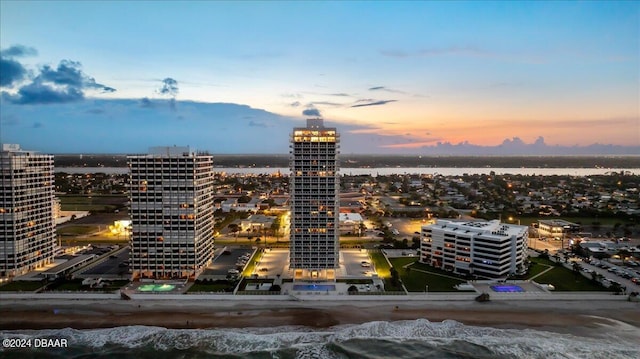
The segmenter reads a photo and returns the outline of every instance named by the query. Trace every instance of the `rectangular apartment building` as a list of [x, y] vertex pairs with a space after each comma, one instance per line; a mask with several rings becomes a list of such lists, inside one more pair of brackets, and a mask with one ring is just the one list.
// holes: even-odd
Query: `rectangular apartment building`
[[291, 170], [290, 181], [290, 200], [291, 206], [290, 229], [290, 268], [294, 270], [296, 279], [335, 279], [335, 270], [339, 265], [339, 164], [338, 160], [339, 146], [339, 136], [335, 128], [325, 128], [322, 119], [308, 119], [306, 127], [294, 128], [291, 138], [290, 165]]
[[528, 235], [528, 227], [519, 225], [501, 224], [499, 220], [487, 221], [467, 221], [437, 220], [435, 224], [423, 226], [421, 236], [421, 250], [420, 261], [431, 266], [463, 275], [473, 275], [486, 278], [504, 278], [511, 274], [523, 274], [526, 269], [524, 265], [526, 258]]
[[53, 262], [56, 244], [55, 224], [53, 215], [54, 183], [53, 156], [29, 151], [22, 151], [18, 145], [3, 144], [0, 156], [0, 277], [14, 276], [24, 274], [37, 268]]
[[149, 154], [128, 156], [130, 171], [130, 190], [132, 229], [130, 263], [134, 278], [154, 278], [158, 279], [195, 277], [202, 271], [213, 257], [214, 246], [213, 163], [211, 155], [191, 153], [188, 147], [155, 147], [150, 149]]

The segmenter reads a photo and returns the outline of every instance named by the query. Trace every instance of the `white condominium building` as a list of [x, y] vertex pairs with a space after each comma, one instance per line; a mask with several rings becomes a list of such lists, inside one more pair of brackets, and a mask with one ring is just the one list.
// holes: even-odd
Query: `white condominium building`
[[0, 277], [20, 275], [52, 262], [56, 244], [55, 225], [53, 216], [54, 184], [53, 156], [23, 150], [17, 145], [4, 144], [0, 156]]
[[214, 248], [213, 168], [212, 155], [191, 153], [188, 147], [155, 147], [150, 149], [149, 154], [128, 156], [130, 171], [130, 189], [132, 229], [130, 265], [133, 271], [133, 277], [162, 278], [183, 278], [196, 276], [212, 260]]
[[325, 128], [322, 119], [308, 119], [306, 127], [294, 128], [291, 138], [290, 165], [291, 170], [290, 187], [291, 218], [290, 223], [290, 268], [295, 270], [295, 279], [335, 279], [335, 270], [339, 265], [339, 177], [338, 170], [339, 136], [335, 128]]
[[526, 257], [528, 234], [528, 227], [518, 225], [502, 224], [499, 220], [487, 221], [469, 221], [437, 220], [435, 224], [423, 226], [421, 234], [421, 250], [420, 261], [429, 265], [463, 275], [471, 274], [479, 277], [494, 278], [506, 277], [511, 274], [520, 274], [525, 272], [524, 262]]

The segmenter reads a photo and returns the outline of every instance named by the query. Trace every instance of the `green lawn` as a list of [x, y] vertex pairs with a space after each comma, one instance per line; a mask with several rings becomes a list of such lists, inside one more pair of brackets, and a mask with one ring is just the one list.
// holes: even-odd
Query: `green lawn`
[[555, 266], [555, 262], [554, 262], [549, 259], [537, 257], [529, 257], [529, 259], [532, 263], [536, 263], [551, 266]]
[[545, 265], [538, 263], [536, 263], [532, 261], [532, 262], [529, 268], [528, 274], [526, 275], [526, 279], [531, 278], [548, 269], [549, 267]]
[[607, 289], [600, 285], [593, 282], [579, 273], [576, 275], [572, 270], [559, 266], [554, 266], [550, 271], [534, 279], [536, 283], [547, 284], [552, 284], [555, 288], [556, 291], [607, 291]]
[[529, 257], [530, 264], [528, 272], [524, 275], [514, 277], [514, 279], [523, 280], [528, 280], [543, 272], [551, 267], [555, 267], [555, 263], [547, 259], [536, 257]]
[[262, 252], [261, 251], [257, 251], [252, 257], [242, 274], [242, 276], [247, 277], [251, 276], [256, 266], [258, 259], [262, 256]]
[[99, 230], [99, 226], [83, 225], [70, 225], [61, 228], [57, 230], [57, 234], [62, 235], [84, 235], [95, 232]]
[[[467, 282], [464, 278], [459, 277], [449, 272], [434, 268], [425, 264], [417, 262], [418, 258], [414, 257], [404, 257], [402, 258], [391, 258], [390, 261], [393, 267], [397, 270], [402, 281], [406, 289], [410, 292], [424, 292], [427, 284], [430, 292], [439, 292], [456, 291], [453, 286]], [[551, 284], [555, 287], [557, 291], [606, 291], [607, 289], [599, 285], [594, 283], [589, 279], [580, 274], [576, 276], [572, 270], [560, 266], [556, 266], [555, 263], [549, 260], [540, 258], [530, 258], [532, 265], [529, 273], [528, 278], [532, 277], [546, 270], [551, 267], [549, 271], [535, 279], [536, 283]], [[377, 269], [379, 265], [376, 263], [384, 261], [381, 267], [388, 272], [388, 266], [381, 253], [371, 252], [371, 258]], [[389, 277], [384, 277], [380, 275], [385, 281], [385, 287], [390, 282]], [[386, 288], [388, 291], [393, 289]], [[410, 269], [404, 268], [406, 266]]]
[[0, 291], [30, 291], [28, 292], [34, 291], [44, 286], [43, 282], [37, 281], [13, 281], [1, 286], [0, 287]]
[[404, 291], [401, 285], [396, 286], [392, 284], [390, 268], [391, 268], [384, 255], [381, 251], [369, 251], [369, 255], [374, 268], [379, 278], [383, 279], [385, 286], [385, 291]]
[[127, 200], [127, 196], [117, 195], [94, 195], [89, 196], [75, 195], [63, 195], [57, 196], [60, 200], [62, 210], [67, 211], [111, 211], [123, 205]]
[[187, 293], [200, 292], [226, 292], [233, 291], [235, 287], [236, 283], [234, 282], [222, 280], [219, 280], [214, 282], [196, 282], [188, 289]]
[[390, 278], [390, 267], [381, 251], [370, 251], [369, 254], [373, 265], [379, 278], [385, 279]]
[[389, 260], [394, 268], [399, 271], [402, 269], [404, 270], [402, 267], [406, 265], [415, 263], [418, 259], [417, 257], [400, 257], [396, 258], [390, 258]]
[[[451, 272], [447, 271], [437, 268], [435, 268], [429, 265], [422, 263], [416, 261], [412, 266], [412, 268], [418, 269], [443, 276], [460, 277], [455, 274]], [[460, 280], [464, 280], [466, 279], [460, 278]]]
[[48, 290], [59, 291], [81, 291], [104, 292], [112, 292], [117, 290], [123, 287], [129, 283], [129, 280], [105, 281], [109, 283], [109, 284], [101, 288], [92, 288], [88, 286], [82, 284], [83, 279], [74, 279], [55, 284], [55, 283], [48, 287]]
[[[457, 291], [453, 286], [467, 282], [463, 279], [454, 279], [455, 275], [451, 273], [439, 270], [417, 262], [418, 257], [405, 257], [403, 258], [391, 258], [390, 260], [393, 266], [398, 272], [406, 288], [410, 292], [424, 292], [428, 284], [428, 292], [444, 292]], [[408, 264], [409, 271], [403, 267]], [[430, 273], [422, 272], [426, 271]]]

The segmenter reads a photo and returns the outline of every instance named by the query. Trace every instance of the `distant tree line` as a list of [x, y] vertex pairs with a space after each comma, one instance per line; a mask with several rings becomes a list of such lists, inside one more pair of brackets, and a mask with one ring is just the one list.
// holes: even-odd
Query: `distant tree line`
[[[640, 158], [632, 156], [618, 156], [614, 157], [592, 156], [450, 156], [386, 155], [356, 155], [342, 154], [341, 159], [341, 168], [376, 167], [478, 167], [518, 168], [522, 167], [537, 168], [592, 168], [596, 167], [617, 168], [640, 168]], [[289, 167], [289, 155], [285, 154], [253, 155], [220, 155], [212, 154], [214, 158], [214, 165], [222, 167]], [[64, 154], [54, 156], [54, 165], [60, 167], [76, 167], [81, 166], [94, 167], [98, 166], [113, 167], [123, 167], [127, 165], [126, 154], [110, 154], [106, 155], [94, 154], [83, 155], [75, 154]]]

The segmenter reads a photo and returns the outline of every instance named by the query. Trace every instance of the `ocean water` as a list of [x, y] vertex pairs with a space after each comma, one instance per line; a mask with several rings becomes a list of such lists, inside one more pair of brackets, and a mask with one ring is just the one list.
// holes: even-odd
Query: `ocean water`
[[336, 358], [424, 358], [428, 359], [469, 358], [486, 359], [529, 358], [640, 358], [640, 338], [639, 329], [623, 323], [593, 329], [597, 335], [588, 337], [529, 329], [500, 329], [484, 327], [467, 326], [455, 321], [433, 322], [421, 319], [408, 321], [386, 322], [372, 322], [354, 325], [344, 325], [323, 329], [290, 326], [269, 328], [231, 329], [170, 329], [146, 326], [130, 326], [105, 329], [81, 330], [70, 329], [6, 331], [0, 332], [2, 339], [10, 338], [67, 339], [68, 348], [0, 349], [0, 358], [151, 358], [155, 359], [174, 358], [298, 358], [302, 359], [311, 358], [331, 359]]

